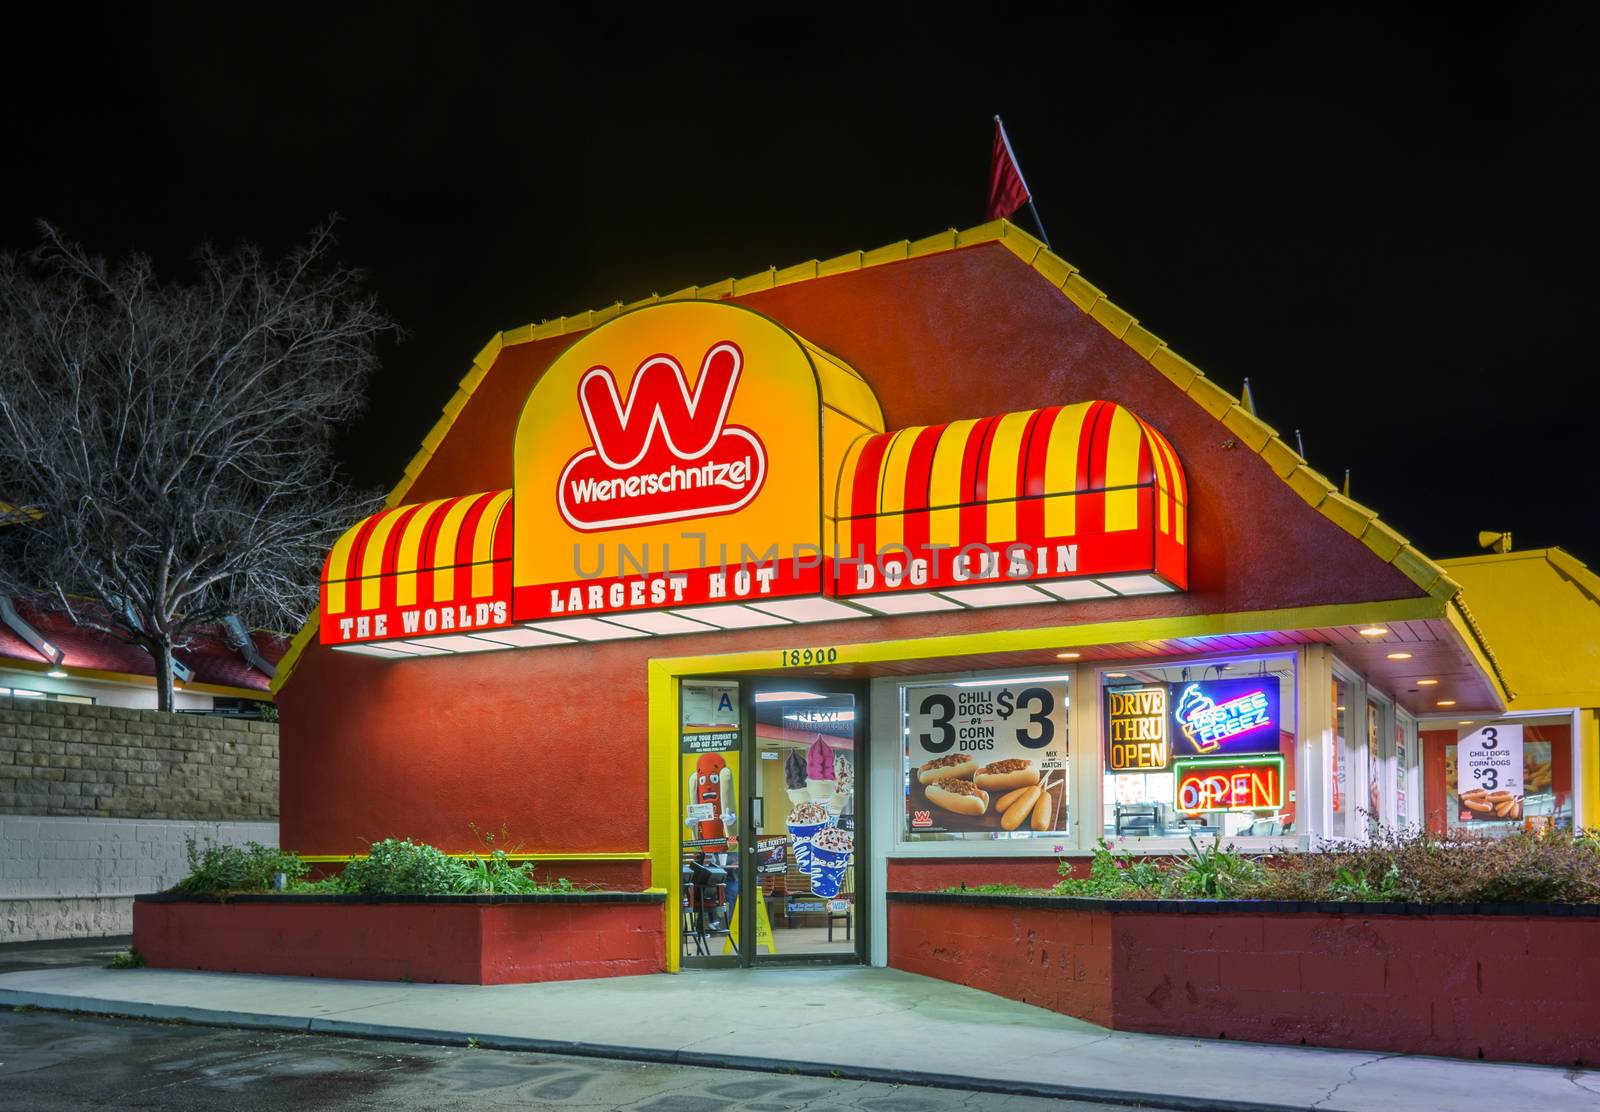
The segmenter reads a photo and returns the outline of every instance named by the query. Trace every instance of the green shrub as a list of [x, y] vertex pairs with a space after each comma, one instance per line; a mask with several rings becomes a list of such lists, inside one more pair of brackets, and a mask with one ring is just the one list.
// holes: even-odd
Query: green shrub
[[469, 879], [466, 867], [433, 846], [404, 839], [389, 838], [372, 844], [366, 857], [350, 860], [343, 872], [340, 886], [345, 892], [380, 895], [444, 895], [468, 891]]
[[186, 854], [190, 872], [173, 887], [172, 891], [205, 894], [270, 890], [280, 872], [289, 883], [297, 882], [307, 874], [309, 867], [298, 855], [251, 841], [241, 846], [220, 844], [208, 837], [202, 842], [191, 835], [186, 840]]
[[1259, 889], [1265, 874], [1264, 866], [1215, 840], [1202, 849], [1191, 834], [1189, 839], [1190, 851], [1176, 860], [1165, 874], [1167, 895], [1203, 899], [1226, 899], [1251, 898]]
[[1074, 877], [1071, 862], [1062, 861], [1057, 869], [1064, 878], [1052, 890], [1059, 895], [1105, 899], [1154, 898], [1161, 895], [1164, 884], [1163, 866], [1157, 859], [1115, 853], [1103, 837], [1092, 852], [1088, 878]]
[[106, 967], [112, 969], [125, 969], [140, 968], [146, 965], [145, 959], [136, 949], [130, 948], [129, 950], [115, 954]]

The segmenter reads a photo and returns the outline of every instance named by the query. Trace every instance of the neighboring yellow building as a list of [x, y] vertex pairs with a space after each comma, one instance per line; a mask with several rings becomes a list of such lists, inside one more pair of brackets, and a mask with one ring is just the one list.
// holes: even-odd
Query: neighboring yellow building
[[1577, 827], [1600, 827], [1600, 576], [1560, 547], [1486, 554], [1440, 561], [1449, 576], [1462, 586], [1464, 601], [1493, 652], [1508, 687], [1508, 717], [1569, 714], [1575, 721], [1573, 764]]

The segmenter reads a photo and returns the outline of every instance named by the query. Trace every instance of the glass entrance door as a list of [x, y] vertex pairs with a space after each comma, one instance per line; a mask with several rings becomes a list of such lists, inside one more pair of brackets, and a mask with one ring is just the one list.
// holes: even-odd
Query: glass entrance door
[[750, 878], [749, 899], [741, 905], [740, 937], [754, 940], [748, 951], [753, 964], [780, 961], [858, 961], [862, 952], [861, 893], [864, 823], [859, 816], [860, 776], [864, 770], [865, 699], [855, 686], [782, 678], [752, 684], [750, 703], [750, 763], [746, 873]]
[[684, 681], [680, 691], [680, 748], [682, 961], [688, 967], [787, 962], [858, 962], [865, 953], [862, 890], [865, 824], [858, 816], [866, 732], [865, 685], [794, 679], [728, 679]]

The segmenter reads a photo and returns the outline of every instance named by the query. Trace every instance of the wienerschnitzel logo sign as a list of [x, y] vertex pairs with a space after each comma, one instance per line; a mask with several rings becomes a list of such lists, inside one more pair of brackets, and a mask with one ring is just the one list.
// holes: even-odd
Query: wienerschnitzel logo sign
[[578, 383], [578, 403], [593, 446], [575, 454], [566, 464], [557, 483], [557, 501], [562, 518], [574, 529], [591, 532], [730, 514], [747, 506], [762, 488], [767, 472], [766, 448], [753, 430], [726, 423], [744, 368], [744, 353], [736, 342], [726, 339], [713, 343], [703, 354], [692, 390], [680, 360], [669, 353], [652, 354], [634, 370], [625, 402], [619, 394], [616, 376], [608, 365], [589, 368]]
[[[619, 315], [579, 336], [538, 376], [519, 419], [514, 458], [513, 621], [540, 621], [731, 603], [762, 603], [823, 594], [824, 490], [831, 503], [840, 455], [858, 438], [883, 430], [876, 399], [857, 373], [759, 313], [723, 301], [670, 301]], [[686, 627], [687, 620], [655, 618], [645, 624]]]

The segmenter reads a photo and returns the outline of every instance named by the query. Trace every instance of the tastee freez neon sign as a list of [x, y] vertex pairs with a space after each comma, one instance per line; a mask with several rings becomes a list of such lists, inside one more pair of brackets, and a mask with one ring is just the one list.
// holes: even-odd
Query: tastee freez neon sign
[[[1212, 684], [1189, 683], [1176, 696], [1174, 714], [1183, 736], [1194, 753], [1212, 754], [1232, 747], [1227, 743], [1254, 733], [1264, 742], [1262, 749], [1277, 749], [1276, 733], [1269, 733], [1275, 725], [1277, 696], [1276, 683], [1255, 685], [1245, 680], [1245, 690], [1236, 694], [1237, 681], [1224, 681]], [[1231, 685], [1227, 690], [1221, 690], [1225, 684]]]

